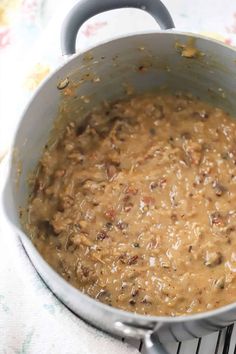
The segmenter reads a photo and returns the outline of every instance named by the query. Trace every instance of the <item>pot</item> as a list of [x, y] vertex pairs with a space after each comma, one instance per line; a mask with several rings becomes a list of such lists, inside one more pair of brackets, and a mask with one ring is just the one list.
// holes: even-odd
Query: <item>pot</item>
[[[7, 217], [17, 232], [28, 255], [40, 275], [55, 295], [74, 313], [94, 326], [112, 334], [144, 339], [144, 343], [149, 353], [166, 353], [160, 343], [166, 341], [181, 341], [202, 336], [226, 326], [236, 320], [236, 302], [216, 310], [188, 316], [170, 317], [146, 316], [123, 311], [103, 304], [83, 294], [68, 283], [46, 263], [24, 231], [19, 218], [19, 208], [26, 206], [28, 194], [27, 176], [34, 169], [48, 138], [48, 134], [61, 105], [68, 116], [76, 115], [82, 117], [102, 100], [114, 100], [125, 96], [124, 84], [131, 85], [135, 93], [142, 93], [160, 88], [165, 88], [171, 91], [186, 90], [203, 99], [226, 109], [232, 114], [236, 113], [235, 93], [236, 87], [236, 50], [217, 41], [193, 34], [178, 32], [172, 29], [174, 24], [167, 10], [159, 0], [85, 0], [79, 2], [71, 11], [65, 20], [62, 31], [62, 52], [70, 59], [61, 68], [56, 71], [42, 84], [33, 97], [23, 115], [14, 140], [14, 154], [12, 154], [10, 170], [4, 192], [4, 204]], [[163, 30], [134, 34], [108, 41], [81, 54], [74, 55], [77, 32], [84, 21], [95, 14], [120, 7], [133, 7], [145, 10], [151, 14], [161, 26]], [[66, 84], [67, 80], [78, 83], [75, 87], [75, 95], [62, 100], [59, 88]], [[189, 45], [192, 49], [192, 55], [185, 51]], [[19, 160], [21, 164], [21, 169], [19, 174]], [[146, 70], [138, 70], [141, 66]]]

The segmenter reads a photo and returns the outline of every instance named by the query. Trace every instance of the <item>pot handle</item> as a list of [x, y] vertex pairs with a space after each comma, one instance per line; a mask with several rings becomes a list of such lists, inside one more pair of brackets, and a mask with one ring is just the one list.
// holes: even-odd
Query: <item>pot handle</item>
[[130, 324], [124, 323], [118, 321], [114, 323], [115, 328], [120, 332], [120, 334], [125, 336], [143, 340], [143, 347], [142, 351], [146, 354], [168, 354], [168, 353], [159, 341], [155, 338], [155, 334], [162, 325], [161, 323], [156, 323], [158, 324], [154, 325], [152, 329], [150, 328], [137, 327]]
[[164, 5], [160, 0], [80, 0], [70, 11], [64, 21], [62, 26], [61, 37], [61, 49], [63, 55], [70, 55], [74, 54], [76, 50], [75, 47], [77, 34], [79, 30], [83, 23], [91, 17], [99, 13], [115, 9], [123, 8], [127, 8], [129, 7], [144, 10], [153, 16], [162, 29], [169, 29], [174, 28], [174, 23], [167, 9]]
[[153, 340], [151, 334], [146, 334], [146, 335], [143, 340], [143, 349], [145, 354], [168, 354], [167, 352], [159, 341]]

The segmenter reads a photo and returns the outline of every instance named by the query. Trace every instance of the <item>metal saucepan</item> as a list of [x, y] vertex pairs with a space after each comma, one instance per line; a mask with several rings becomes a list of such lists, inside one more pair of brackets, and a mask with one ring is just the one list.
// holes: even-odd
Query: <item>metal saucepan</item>
[[[28, 193], [27, 179], [29, 172], [34, 169], [47, 139], [54, 120], [58, 114], [60, 105], [64, 103], [64, 112], [71, 116], [83, 116], [93, 107], [103, 100], [114, 100], [125, 96], [124, 83], [133, 87], [135, 92], [142, 93], [165, 87], [171, 91], [186, 90], [201, 98], [226, 109], [231, 113], [236, 112], [236, 50], [222, 43], [197, 35], [175, 31], [173, 22], [167, 10], [159, 0], [85, 0], [79, 2], [71, 11], [65, 21], [62, 33], [62, 53], [68, 56], [74, 54], [77, 32], [85, 20], [98, 13], [108, 10], [124, 7], [132, 7], [146, 10], [156, 19], [162, 30], [134, 34], [108, 41], [84, 53], [71, 56], [65, 65], [50, 75], [37, 91], [23, 114], [14, 140], [14, 149], [21, 164], [21, 174], [13, 155], [10, 170], [4, 193], [4, 203], [7, 216], [18, 234], [26, 251], [38, 272], [50, 288], [63, 303], [76, 314], [96, 327], [113, 334], [143, 339], [149, 353], [166, 353], [159, 342], [166, 341], [179, 341], [202, 336], [226, 326], [236, 320], [236, 302], [215, 310], [189, 316], [171, 317], [145, 316], [123, 311], [103, 304], [83, 294], [68, 283], [45, 262], [23, 230], [19, 218], [19, 208], [26, 205]], [[57, 87], [58, 83], [66, 78], [74, 82], [80, 82], [76, 89], [76, 96], [61, 102], [61, 94]], [[198, 55], [185, 55], [180, 49], [193, 42]], [[145, 66], [148, 70], [136, 70], [141, 66]], [[89, 96], [87, 100], [82, 99]]]

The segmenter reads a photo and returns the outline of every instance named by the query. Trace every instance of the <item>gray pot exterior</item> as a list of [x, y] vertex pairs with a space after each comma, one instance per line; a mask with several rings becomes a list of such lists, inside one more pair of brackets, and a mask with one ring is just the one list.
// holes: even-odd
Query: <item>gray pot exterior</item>
[[[148, 331], [155, 331], [154, 337], [161, 341], [179, 341], [202, 336], [226, 326], [236, 320], [236, 303], [214, 311], [191, 316], [171, 318], [167, 317], [151, 317], [138, 315], [112, 308], [90, 298], [71, 286], [54, 271], [43, 259], [36, 250], [31, 241], [25, 234], [19, 220], [18, 209], [26, 205], [28, 193], [27, 179], [29, 174], [34, 168], [46, 142], [54, 120], [58, 116], [59, 108], [63, 106], [68, 112], [68, 117], [84, 116], [91, 108], [103, 100], [115, 100], [126, 96], [127, 87], [132, 87], [137, 94], [163, 89], [174, 91], [187, 91], [211, 103], [224, 108], [232, 114], [236, 114], [236, 103], [235, 99], [236, 85], [236, 51], [229, 47], [218, 42], [201, 37], [172, 31], [155, 32], [132, 35], [105, 43], [73, 58], [53, 74], [49, 78], [37, 91], [26, 110], [19, 125], [14, 142], [15, 153], [11, 163], [10, 171], [4, 193], [4, 202], [6, 214], [21, 239], [27, 253], [36, 269], [48, 286], [63, 303], [77, 315], [97, 327], [111, 333], [121, 335], [139, 336], [136, 328], [143, 328]], [[176, 49], [176, 43], [185, 44], [192, 37], [196, 38], [195, 45], [202, 54], [196, 58], [184, 58]], [[66, 100], [62, 100], [60, 92], [57, 88], [58, 82], [67, 77], [75, 84], [82, 80], [76, 89], [76, 98], [70, 97]], [[133, 329], [129, 333], [122, 330], [117, 326], [117, 322], [125, 323]], [[22, 166], [20, 176], [18, 166], [19, 160]], [[146, 70], [139, 70], [143, 65]], [[90, 98], [86, 103], [84, 97]]]

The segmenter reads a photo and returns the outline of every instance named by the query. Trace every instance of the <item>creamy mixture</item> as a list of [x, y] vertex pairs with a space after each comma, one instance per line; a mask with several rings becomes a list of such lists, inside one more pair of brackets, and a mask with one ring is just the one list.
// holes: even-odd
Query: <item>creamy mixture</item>
[[150, 95], [138, 97], [104, 106], [94, 111], [87, 117], [84, 125], [79, 126], [74, 122], [69, 123], [62, 136], [51, 146], [46, 146], [38, 166], [33, 189], [27, 210], [28, 218], [26, 228], [36, 246], [48, 263], [69, 282], [91, 297], [112, 306], [142, 314], [175, 316], [209, 310], [236, 301], [236, 122], [220, 109], [212, 107], [187, 95]]

